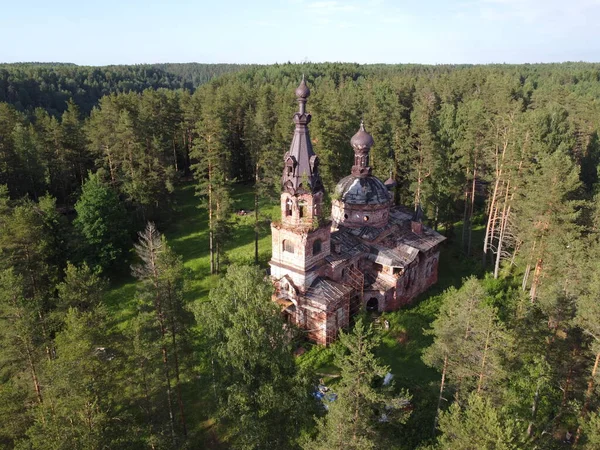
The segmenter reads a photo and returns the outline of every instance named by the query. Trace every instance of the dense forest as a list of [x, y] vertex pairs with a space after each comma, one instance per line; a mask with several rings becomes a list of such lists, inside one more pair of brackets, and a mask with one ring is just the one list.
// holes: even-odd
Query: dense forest
[[190, 91], [224, 73], [242, 70], [248, 66], [232, 64], [201, 64], [197, 63], [94, 67], [69, 64], [41, 63], [22, 63], [18, 64], [0, 64], [0, 102], [9, 102], [19, 110], [31, 112], [39, 106], [54, 116], [61, 114], [66, 110], [66, 102], [71, 98], [87, 115], [103, 96], [113, 93], [132, 92], [140, 92], [148, 88], [186, 89]]
[[[600, 401], [598, 397], [600, 350], [600, 208], [598, 204], [600, 149], [600, 63], [464, 66], [366, 65], [333, 63], [265, 66], [174, 65], [93, 67], [30, 64], [0, 66], [0, 443], [8, 448], [245, 448], [553, 449], [569, 446], [592, 449], [600, 447]], [[361, 318], [334, 346], [338, 399], [325, 413], [310, 396], [318, 377], [308, 363], [298, 363], [291, 353], [299, 339], [285, 331], [260, 267], [228, 265], [227, 249], [232, 237], [232, 187], [244, 182], [255, 192], [255, 239], [266, 232], [260, 207], [277, 199], [284, 154], [292, 137], [293, 91], [304, 73], [310, 87], [311, 135], [328, 193], [351, 169], [353, 154], [348, 143], [362, 119], [375, 140], [370, 159], [376, 176], [396, 180], [396, 202], [423, 206], [430, 225], [444, 233], [478, 274], [440, 295], [422, 361], [440, 373], [435, 398], [427, 400], [408, 386], [381, 386], [387, 368], [377, 356], [379, 337], [368, 317]], [[195, 181], [199, 207], [208, 213], [212, 273], [221, 275], [208, 299], [188, 301], [184, 291], [189, 274], [160, 231], [171, 226], [175, 189], [190, 177]], [[107, 313], [104, 292], [128, 274], [136, 278], [135, 306], [125, 327]], [[208, 434], [205, 421], [218, 424]]]

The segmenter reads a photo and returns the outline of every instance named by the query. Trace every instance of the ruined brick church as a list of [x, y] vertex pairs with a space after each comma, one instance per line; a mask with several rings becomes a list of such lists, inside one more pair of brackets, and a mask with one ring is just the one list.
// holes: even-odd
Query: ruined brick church
[[305, 110], [310, 91], [304, 79], [295, 91], [300, 110], [294, 114], [295, 129], [290, 149], [284, 156], [283, 189], [281, 196], [281, 221], [271, 223], [272, 243], [271, 276], [275, 287], [274, 300], [279, 303], [287, 320], [305, 330], [311, 340], [326, 345], [334, 341], [340, 330], [348, 326], [350, 317], [362, 308], [371, 311], [393, 311], [408, 303], [437, 281], [440, 243], [446, 238], [422, 224], [423, 214], [419, 205], [413, 210], [393, 203], [394, 180], [383, 182], [373, 175], [369, 162], [369, 153], [374, 141], [362, 124], [350, 142], [355, 154], [351, 173], [338, 183], [333, 198], [330, 219], [323, 209], [324, 186], [319, 174], [319, 159], [313, 150], [308, 127], [312, 116]]

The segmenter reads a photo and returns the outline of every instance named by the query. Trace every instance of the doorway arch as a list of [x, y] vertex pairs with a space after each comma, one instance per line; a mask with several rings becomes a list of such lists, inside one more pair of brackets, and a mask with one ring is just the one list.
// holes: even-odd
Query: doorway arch
[[379, 309], [379, 302], [377, 298], [376, 297], [372, 297], [367, 301], [366, 306], [366, 310], [369, 312], [377, 312]]

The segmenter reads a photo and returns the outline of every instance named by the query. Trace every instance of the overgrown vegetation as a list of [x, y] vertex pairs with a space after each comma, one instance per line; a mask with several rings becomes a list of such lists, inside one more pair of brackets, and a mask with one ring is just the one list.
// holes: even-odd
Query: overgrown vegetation
[[[351, 430], [353, 448], [372, 448], [385, 440], [389, 448], [559, 448], [567, 442], [592, 449], [598, 440], [598, 272], [599, 236], [598, 189], [600, 68], [595, 64], [508, 66], [363, 66], [348, 64], [254, 66], [203, 85], [195, 91], [144, 88], [175, 86], [147, 84], [141, 67], [122, 69], [143, 78], [135, 88], [109, 87], [98, 95], [79, 97], [70, 88], [46, 104], [37, 97], [25, 105], [27, 82], [16, 95], [14, 80], [0, 89], [10, 103], [0, 103], [0, 443], [10, 448], [63, 448], [74, 442], [80, 448], [124, 447], [137, 448], [249, 448], [310, 446], [318, 432]], [[329, 349], [314, 348], [294, 361], [290, 353], [297, 342], [281, 335], [281, 320], [256, 269], [239, 268], [227, 278], [232, 285], [254, 280], [256, 311], [263, 311], [264, 321], [238, 305], [241, 290], [223, 284], [221, 276], [235, 263], [265, 268], [271, 250], [267, 224], [279, 214], [277, 201], [283, 154], [291, 138], [292, 91], [304, 71], [310, 85], [311, 134], [328, 191], [350, 168], [352, 156], [348, 143], [362, 116], [376, 143], [371, 154], [376, 175], [397, 180], [396, 200], [405, 204], [422, 203], [432, 226], [441, 228], [450, 240], [442, 252], [439, 284], [410, 308], [371, 319], [379, 345], [373, 347], [369, 331], [359, 327], [347, 334], [365, 340], [364, 360], [373, 371], [358, 400], [363, 409], [342, 401], [314, 427], [310, 389], [319, 377], [342, 393], [350, 389], [353, 372], [339, 352], [355, 345], [350, 337]], [[411, 398], [406, 415], [389, 429], [380, 421], [383, 402], [379, 392], [384, 365], [395, 375], [390, 398]], [[30, 66], [8, 69], [9, 77], [60, 77], [78, 68]], [[275, 401], [282, 392], [299, 394], [292, 399], [305, 422], [299, 423]], [[152, 231], [140, 243], [137, 235], [150, 221], [167, 236], [165, 241]], [[288, 436], [272, 436], [269, 427], [289, 430]], [[265, 346], [280, 356], [273, 359]]]

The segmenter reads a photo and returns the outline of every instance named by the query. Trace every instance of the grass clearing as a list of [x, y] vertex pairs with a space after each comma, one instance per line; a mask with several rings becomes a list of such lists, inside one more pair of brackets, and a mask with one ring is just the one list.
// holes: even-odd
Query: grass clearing
[[[183, 259], [184, 265], [189, 272], [186, 296], [188, 302], [207, 300], [210, 289], [216, 285], [219, 276], [210, 275], [210, 264], [208, 244], [208, 215], [206, 209], [199, 207], [201, 201], [195, 194], [195, 183], [187, 182], [178, 186], [174, 195], [174, 217], [167, 229], [163, 230], [169, 244]], [[233, 263], [254, 263], [254, 213], [242, 216], [235, 213], [231, 215], [232, 235], [226, 250], [227, 261]], [[135, 313], [135, 300], [136, 280], [129, 276], [116, 283], [106, 295], [105, 301], [119, 327], [124, 326]], [[260, 210], [261, 222], [259, 245], [259, 262], [265, 267], [271, 255], [271, 238], [268, 223], [280, 214], [278, 205], [262, 201]], [[251, 212], [254, 208], [254, 196], [251, 186], [240, 184], [233, 186], [232, 196], [233, 211], [245, 210]]]

